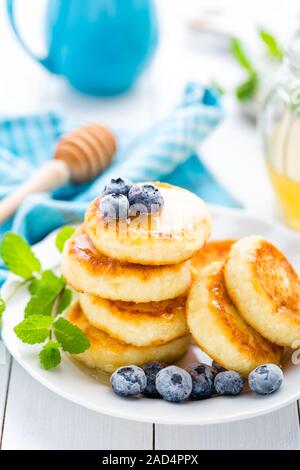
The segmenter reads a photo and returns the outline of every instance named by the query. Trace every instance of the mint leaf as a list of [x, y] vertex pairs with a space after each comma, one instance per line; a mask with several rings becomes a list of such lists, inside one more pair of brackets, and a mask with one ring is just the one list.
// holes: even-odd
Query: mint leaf
[[44, 342], [47, 338], [49, 334], [49, 329], [53, 322], [53, 318], [48, 316], [33, 315], [28, 318], [24, 320], [15, 327], [14, 331], [19, 339], [23, 342], [29, 344], [36, 344]]
[[67, 240], [72, 236], [75, 231], [75, 230], [73, 227], [69, 226], [64, 226], [59, 232], [56, 237], [56, 245], [58, 249], [62, 254], [64, 247], [64, 246]]
[[30, 279], [33, 275], [33, 273], [41, 271], [41, 266], [39, 261], [34, 254], [29, 244], [19, 235], [12, 233], [7, 233], [4, 237], [1, 246], [1, 255], [3, 260], [10, 271], [15, 274], [25, 279]]
[[4, 300], [3, 301], [2, 297], [0, 297], [0, 317], [1, 317], [6, 308], [6, 306]]
[[2, 316], [6, 308], [6, 306], [4, 301], [0, 295], [0, 325], [1, 327]]
[[54, 368], [58, 366], [59, 365], [61, 361], [60, 346], [58, 342], [49, 341], [43, 348], [40, 352], [39, 355], [39, 360], [41, 365], [45, 370], [49, 370]]
[[43, 271], [41, 278], [32, 282], [29, 289], [33, 294], [27, 305], [25, 309], [25, 318], [26, 318], [32, 315], [51, 315], [56, 299], [63, 289], [65, 285], [65, 282], [62, 277], [56, 276], [51, 270]]
[[67, 308], [70, 304], [72, 300], [72, 295], [73, 295], [71, 290], [67, 288], [65, 288], [62, 294], [57, 307], [57, 314], [63, 313]]
[[27, 318], [34, 315], [47, 316], [51, 315], [54, 305], [56, 298], [56, 296], [53, 298], [46, 290], [45, 293], [38, 295], [34, 295], [30, 300], [25, 308], [24, 317]]
[[244, 102], [251, 100], [254, 96], [257, 91], [258, 87], [258, 80], [257, 75], [253, 74], [255, 75], [250, 76], [247, 80], [238, 86], [236, 90], [236, 95], [239, 101]]
[[230, 49], [233, 55], [239, 64], [245, 69], [249, 72], [253, 72], [255, 70], [254, 69], [249, 58], [246, 53], [246, 52], [243, 47], [241, 42], [236, 38], [232, 37], [230, 41]]
[[277, 40], [271, 33], [263, 29], [259, 29], [258, 32], [260, 38], [265, 45], [267, 49], [267, 51], [270, 57], [274, 58], [280, 61], [283, 59], [284, 53], [283, 49], [282, 49]]
[[28, 286], [28, 289], [31, 295], [34, 295], [39, 287], [40, 285], [40, 279], [34, 278], [30, 283]]
[[90, 344], [87, 338], [80, 328], [74, 325], [64, 318], [60, 317], [54, 324], [54, 332], [57, 340], [61, 345], [64, 351], [68, 352], [72, 354], [78, 354], [83, 352], [89, 348]]
[[48, 289], [55, 290], [55, 286], [60, 285], [64, 286], [65, 282], [63, 278], [61, 277], [56, 276], [54, 272], [51, 270], [47, 270], [43, 271], [40, 278], [39, 279], [37, 278], [33, 279], [29, 285], [29, 291], [32, 295], [36, 295], [39, 291], [41, 291], [46, 288]]

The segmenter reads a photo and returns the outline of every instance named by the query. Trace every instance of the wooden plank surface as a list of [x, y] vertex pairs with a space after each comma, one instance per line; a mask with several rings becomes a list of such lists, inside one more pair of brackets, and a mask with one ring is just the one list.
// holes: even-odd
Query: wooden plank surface
[[21, 367], [14, 363], [12, 369], [11, 379], [6, 409], [4, 430], [2, 438], [2, 449], [142, 449], [149, 450], [153, 447], [158, 450], [211, 449], [300, 449], [300, 431], [297, 404], [293, 404], [283, 409], [271, 414], [241, 422], [231, 423], [223, 425], [201, 426], [174, 426], [156, 425], [153, 443], [153, 428], [151, 424], [139, 423], [112, 418], [92, 412], [58, 397], [33, 380]]
[[143, 424], [109, 417], [90, 411], [56, 396], [33, 379], [15, 362], [13, 362], [8, 400], [7, 401], [5, 425], [2, 440], [2, 449], [13, 450], [21, 449], [32, 450], [75, 449], [82, 450], [133, 449], [147, 450], [152, 449], [153, 428], [151, 424]]
[[[114, 128], [126, 128], [132, 132], [137, 132], [148, 125], [154, 119], [166, 113], [175, 106], [185, 83], [190, 80], [208, 81], [222, 69], [222, 80], [235, 75], [231, 69], [227, 56], [215, 60], [213, 56], [205, 55], [205, 68], [196, 43], [190, 49], [186, 43], [186, 32], [182, 26], [182, 15], [179, 10], [184, 2], [172, 0], [172, 15], [168, 15], [170, 0], [159, 0], [160, 7], [164, 9], [160, 19], [167, 24], [162, 28], [161, 49], [147, 75], [142, 78], [135, 89], [128, 94], [113, 100], [87, 98], [70, 90], [61, 79], [47, 74], [19, 48], [8, 27], [3, 9], [5, 4], [0, 5], [0, 20], [1, 30], [5, 37], [5, 46], [0, 49], [2, 68], [2, 86], [0, 90], [2, 112], [9, 114], [28, 113], [50, 108], [62, 109], [66, 115], [89, 120], [98, 119], [108, 123]], [[2, 449], [153, 449], [153, 428], [151, 424], [136, 423], [108, 417], [91, 412], [58, 397], [33, 380], [22, 368], [13, 362], [10, 386], [8, 384], [10, 372], [9, 363], [0, 365], [0, 435], [3, 428]], [[156, 425], [154, 434], [156, 449], [299, 449], [299, 422], [296, 403], [275, 413], [247, 421], [217, 426], [188, 427]], [[211, 145], [206, 148], [207, 163], [230, 189], [235, 189], [245, 205], [263, 213], [260, 199], [258, 204], [253, 203], [253, 182], [260, 174], [260, 168], [253, 164], [253, 153], [258, 163], [260, 155], [254, 127], [241, 128], [240, 118], [229, 116], [227, 127], [220, 129], [218, 138], [211, 140]], [[29, 23], [35, 0], [30, 0], [30, 6], [26, 5]], [[241, 144], [231, 153], [232, 138], [235, 142], [239, 135]], [[267, 185], [261, 182], [261, 193], [267, 191]], [[253, 172], [253, 177], [249, 179], [249, 165]], [[232, 167], [238, 176], [232, 179]], [[26, 19], [21, 14], [22, 22], [26, 25]], [[174, 29], [173, 18], [178, 23]], [[261, 197], [258, 191], [257, 198]]]
[[0, 447], [1, 449], [1, 444], [3, 427], [6, 408], [10, 371], [11, 359], [5, 348], [3, 343], [0, 339]]
[[220, 425], [176, 427], [172, 426], [157, 425], [155, 435], [155, 445], [156, 449], [170, 449], [174, 450], [195, 449], [213, 449], [217, 450], [246, 449], [254, 450], [261, 449], [267, 450], [284, 449], [300, 449], [300, 435], [299, 420], [297, 404], [295, 403], [273, 413], [249, 420]]

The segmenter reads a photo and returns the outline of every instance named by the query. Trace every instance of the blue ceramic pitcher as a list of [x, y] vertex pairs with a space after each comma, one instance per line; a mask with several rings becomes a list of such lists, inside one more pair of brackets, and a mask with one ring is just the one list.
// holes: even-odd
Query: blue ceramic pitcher
[[74, 88], [86, 93], [96, 95], [111, 95], [121, 93], [130, 88], [147, 63], [157, 45], [157, 22], [155, 10], [152, 0], [48, 0], [46, 16], [45, 34], [48, 53], [46, 57], [41, 59], [34, 57], [20, 36], [14, 19], [14, 0], [7, 0], [7, 9], [9, 18], [16, 36], [27, 52], [51, 72], [65, 77]]

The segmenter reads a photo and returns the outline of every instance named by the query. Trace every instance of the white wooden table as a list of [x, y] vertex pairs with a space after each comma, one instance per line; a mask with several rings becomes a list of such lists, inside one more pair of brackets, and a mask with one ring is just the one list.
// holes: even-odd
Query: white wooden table
[[[0, 348], [0, 442], [3, 449], [300, 449], [299, 410], [296, 403], [272, 414], [247, 421], [217, 426], [192, 427], [143, 424], [108, 417], [86, 410], [55, 395], [36, 382]], [[183, 21], [193, 5], [193, 0], [183, 2], [179, 0], [158, 0], [161, 17], [161, 37], [160, 48], [152, 65], [133, 91], [122, 97], [110, 99], [93, 99], [82, 96], [69, 89], [63, 80], [51, 76], [28, 58], [16, 43], [6, 23], [4, 12], [4, 0], [0, 4], [0, 115], [24, 113], [59, 107], [67, 114], [90, 120], [94, 118], [101, 119], [115, 128], [142, 129], [169, 110], [176, 103], [187, 80], [210, 81], [212, 77], [230, 84], [238, 77], [238, 72], [227, 54], [208, 53], [199, 47], [197, 38], [187, 34]], [[256, 131], [253, 127], [241, 119], [235, 106], [229, 101], [226, 121], [203, 149], [203, 158], [207, 164], [248, 210], [271, 218], [274, 212], [272, 194], [266, 177]], [[250, 2], [252, 6], [248, 13], [245, 3], [237, 0], [228, 1], [236, 13], [243, 3], [244, 20], [251, 15], [259, 19], [258, 10], [276, 30], [293, 29], [295, 22], [295, 2], [289, 1], [289, 11], [285, 2], [275, 1], [263, 2], [265, 11], [261, 11], [261, 2]], [[24, 33], [30, 42], [36, 43], [35, 20], [44, 1], [39, 0], [28, 0], [20, 3], [21, 19], [25, 24]], [[280, 21], [283, 10], [285, 21]]]

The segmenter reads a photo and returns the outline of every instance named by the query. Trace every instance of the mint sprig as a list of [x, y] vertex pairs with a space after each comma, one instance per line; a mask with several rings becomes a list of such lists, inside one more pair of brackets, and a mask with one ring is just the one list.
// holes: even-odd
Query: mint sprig
[[[232, 37], [230, 41], [230, 51], [237, 62], [244, 70], [246, 75], [244, 80], [235, 89], [235, 95], [240, 102], [247, 102], [254, 98], [258, 91], [261, 81], [261, 73], [259, 73], [259, 68], [254, 65], [242, 42], [237, 37]], [[283, 48], [281, 46], [275, 36], [268, 31], [262, 28], [257, 31], [260, 40], [263, 44], [268, 57], [274, 61], [281, 62], [283, 58], [284, 54]]]
[[[33, 252], [29, 244], [20, 236], [9, 232], [3, 239], [0, 250], [2, 258], [11, 272], [24, 280], [19, 286], [27, 285], [30, 294], [30, 298], [24, 311], [24, 320], [14, 327], [14, 332], [22, 342], [30, 345], [44, 344], [39, 354], [39, 360], [42, 367], [47, 370], [57, 367], [61, 361], [61, 350], [74, 354], [82, 353], [91, 345], [82, 330], [61, 316], [72, 301], [72, 291], [67, 287], [64, 279], [58, 276], [51, 270], [42, 271], [41, 264]], [[61, 252], [66, 241], [73, 234], [74, 228], [66, 227], [60, 231], [55, 242]], [[0, 297], [0, 320], [5, 308], [5, 301]], [[6, 301], [14, 295], [14, 291]]]
[[230, 48], [232, 53], [236, 60], [242, 67], [246, 72], [246, 77], [244, 81], [236, 87], [235, 92], [236, 97], [239, 101], [244, 102], [251, 100], [255, 95], [257, 91], [259, 82], [258, 78], [258, 74], [249, 57], [241, 41], [235, 37], [231, 38]]

